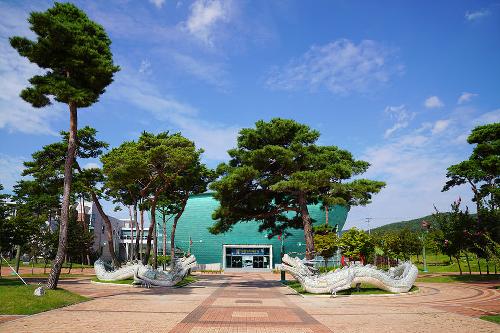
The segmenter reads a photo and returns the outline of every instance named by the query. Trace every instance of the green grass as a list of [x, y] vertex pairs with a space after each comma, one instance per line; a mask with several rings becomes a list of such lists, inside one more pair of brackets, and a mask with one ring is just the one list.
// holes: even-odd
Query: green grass
[[[460, 271], [457, 263], [455, 258], [452, 258], [451, 263], [448, 256], [440, 254], [429, 254], [426, 256], [427, 262], [427, 268], [429, 273], [435, 273], [458, 272]], [[469, 263], [471, 267], [471, 272], [479, 272], [479, 267], [475, 255], [469, 253]], [[420, 256], [417, 264], [417, 256], [411, 256], [411, 261], [418, 266], [419, 271], [423, 271], [423, 259], [421, 255]], [[460, 265], [464, 274], [468, 274], [469, 270], [465, 256], [462, 256], [460, 260]], [[480, 259], [481, 272], [486, 275], [486, 268], [487, 264], [484, 259]], [[489, 262], [489, 268], [490, 274], [493, 273], [495, 268], [493, 263]]]
[[77, 303], [88, 300], [88, 298], [68, 291], [63, 289], [47, 290], [45, 295], [40, 297], [34, 296], [33, 293], [37, 286], [35, 285], [30, 285], [26, 286], [20, 281], [8, 279], [0, 279], [0, 314], [7, 315], [29, 315], [57, 308]]
[[[31, 261], [29, 264], [24, 264], [23, 261], [20, 261], [20, 267], [27, 267], [44, 268], [44, 265], [45, 266], [49, 271], [52, 265], [53, 264], [49, 261], [46, 266], [45, 265], [43, 261], [40, 261], [32, 265]], [[93, 265], [89, 265], [78, 263], [73, 263], [72, 266], [72, 270], [77, 269], [85, 268], [93, 268]], [[69, 269], [71, 263], [67, 262], [63, 263], [62, 269]], [[9, 264], [13, 267], [15, 267], [15, 259], [11, 260], [8, 260]], [[2, 267], [6, 266], [7, 267], [8, 267], [4, 260], [2, 263]]]
[[120, 284], [133, 284], [134, 281], [133, 278], [126, 279], [122, 280], [112, 281], [106, 281], [100, 280], [96, 277], [95, 277], [91, 279], [92, 281], [102, 283]]
[[423, 275], [417, 278], [417, 282], [426, 282], [441, 283], [464, 282], [470, 282], [493, 281], [500, 281], [500, 274], [480, 275], [474, 274], [476, 275], [470, 275], [452, 275], [436, 276], [432, 276], [426, 277], [428, 276]]
[[500, 324], [500, 315], [489, 315], [485, 316], [481, 316], [480, 319], [481, 319], [492, 322], [499, 324]]
[[183, 280], [182, 280], [175, 285], [175, 287], [182, 287], [197, 281], [198, 279], [198, 278], [192, 275], [188, 275], [184, 277]]
[[[85, 277], [92, 277], [96, 275], [80, 274], [73, 274], [61, 273], [60, 275], [60, 279], [74, 278]], [[26, 278], [48, 278], [49, 274], [50, 273], [45, 274], [42, 273], [38, 274], [20, 274], [21, 277]], [[7, 275], [9, 276], [3, 276], [3, 278], [17, 278], [17, 276], [12, 274]]]
[[[369, 284], [362, 283], [359, 292], [354, 288], [337, 292], [337, 295], [362, 295], [383, 294], [393, 294], [393, 293], [383, 290], [376, 288]], [[311, 293], [306, 292], [298, 281], [293, 280], [291, 281], [286, 281], [284, 284], [290, 287], [298, 292], [298, 293], [306, 295], [314, 295]], [[418, 290], [419, 287], [413, 286], [409, 292]], [[324, 293], [329, 294], [330, 293]]]

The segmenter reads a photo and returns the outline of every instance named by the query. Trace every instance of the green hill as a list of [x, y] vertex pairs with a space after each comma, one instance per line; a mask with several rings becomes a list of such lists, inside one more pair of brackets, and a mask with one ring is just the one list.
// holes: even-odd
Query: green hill
[[379, 233], [384, 233], [389, 231], [400, 230], [398, 229], [408, 228], [413, 231], [417, 231], [421, 230], [421, 222], [424, 220], [429, 221], [432, 225], [432, 223], [434, 219], [432, 215], [428, 215], [423, 217], [411, 220], [406, 221], [402, 221], [388, 224], [372, 229], [372, 232]]

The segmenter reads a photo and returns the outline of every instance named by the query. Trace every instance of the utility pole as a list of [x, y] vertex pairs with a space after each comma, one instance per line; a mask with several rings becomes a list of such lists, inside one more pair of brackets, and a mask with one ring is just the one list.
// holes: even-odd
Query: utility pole
[[371, 234], [370, 222], [373, 218], [371, 217], [368, 217], [364, 219], [366, 220], [368, 227], [368, 232], [370, 236]]

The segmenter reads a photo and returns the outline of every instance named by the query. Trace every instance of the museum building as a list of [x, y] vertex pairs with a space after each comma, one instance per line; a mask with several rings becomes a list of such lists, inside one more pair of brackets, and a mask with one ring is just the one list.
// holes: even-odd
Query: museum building
[[[303, 257], [305, 252], [305, 242], [303, 229], [288, 229], [288, 237], [277, 237], [269, 238], [267, 232], [258, 232], [258, 223], [252, 222], [242, 222], [235, 225], [232, 230], [224, 234], [214, 235], [210, 233], [208, 229], [214, 222], [212, 214], [219, 204], [210, 192], [199, 195], [194, 195], [189, 198], [185, 210], [176, 227], [175, 240], [176, 248], [180, 251], [185, 253], [189, 252], [195, 255], [198, 263], [198, 269], [219, 270], [267, 270], [272, 269], [281, 262], [282, 244], [286, 253]], [[347, 218], [348, 208], [341, 206], [333, 206], [328, 211], [328, 225], [337, 226], [337, 231], [341, 231]], [[132, 248], [132, 238], [130, 234], [130, 226], [121, 228], [120, 255], [125, 258]], [[320, 204], [307, 206], [315, 225], [323, 224], [327, 221], [325, 209], [324, 211]], [[160, 256], [163, 252], [163, 231], [161, 214], [157, 213], [158, 252]], [[170, 235], [173, 217], [167, 216], [167, 255], [170, 251]], [[146, 234], [141, 242], [145, 243]]]

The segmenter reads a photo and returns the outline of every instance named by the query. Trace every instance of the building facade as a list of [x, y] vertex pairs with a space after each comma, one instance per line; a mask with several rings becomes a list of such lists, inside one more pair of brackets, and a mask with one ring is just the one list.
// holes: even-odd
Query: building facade
[[[267, 232], [258, 232], [258, 223], [252, 222], [244, 222], [236, 224], [230, 232], [218, 235], [211, 234], [208, 229], [213, 223], [212, 214], [219, 204], [211, 193], [191, 196], [188, 201], [184, 212], [177, 225], [175, 236], [175, 245], [178, 251], [195, 254], [200, 269], [247, 270], [271, 269], [281, 262], [282, 245], [284, 252], [294, 255], [304, 256], [305, 250], [305, 242], [303, 229], [292, 229], [287, 231], [291, 234], [281, 240], [277, 237], [269, 238]], [[166, 216], [166, 234], [164, 236], [162, 215], [157, 212], [156, 221], [157, 219], [158, 255], [163, 254], [163, 237], [166, 236], [166, 254], [170, 254], [170, 238], [173, 216]], [[328, 214], [328, 223], [332, 226], [337, 226], [337, 231], [341, 231], [347, 218], [348, 208], [341, 206], [330, 207]], [[315, 225], [324, 224], [326, 220], [326, 212], [318, 205], [312, 205], [308, 207]], [[131, 234], [130, 228], [122, 228], [121, 239], [122, 244], [126, 244], [130, 252]], [[145, 234], [141, 242], [145, 243]]]

